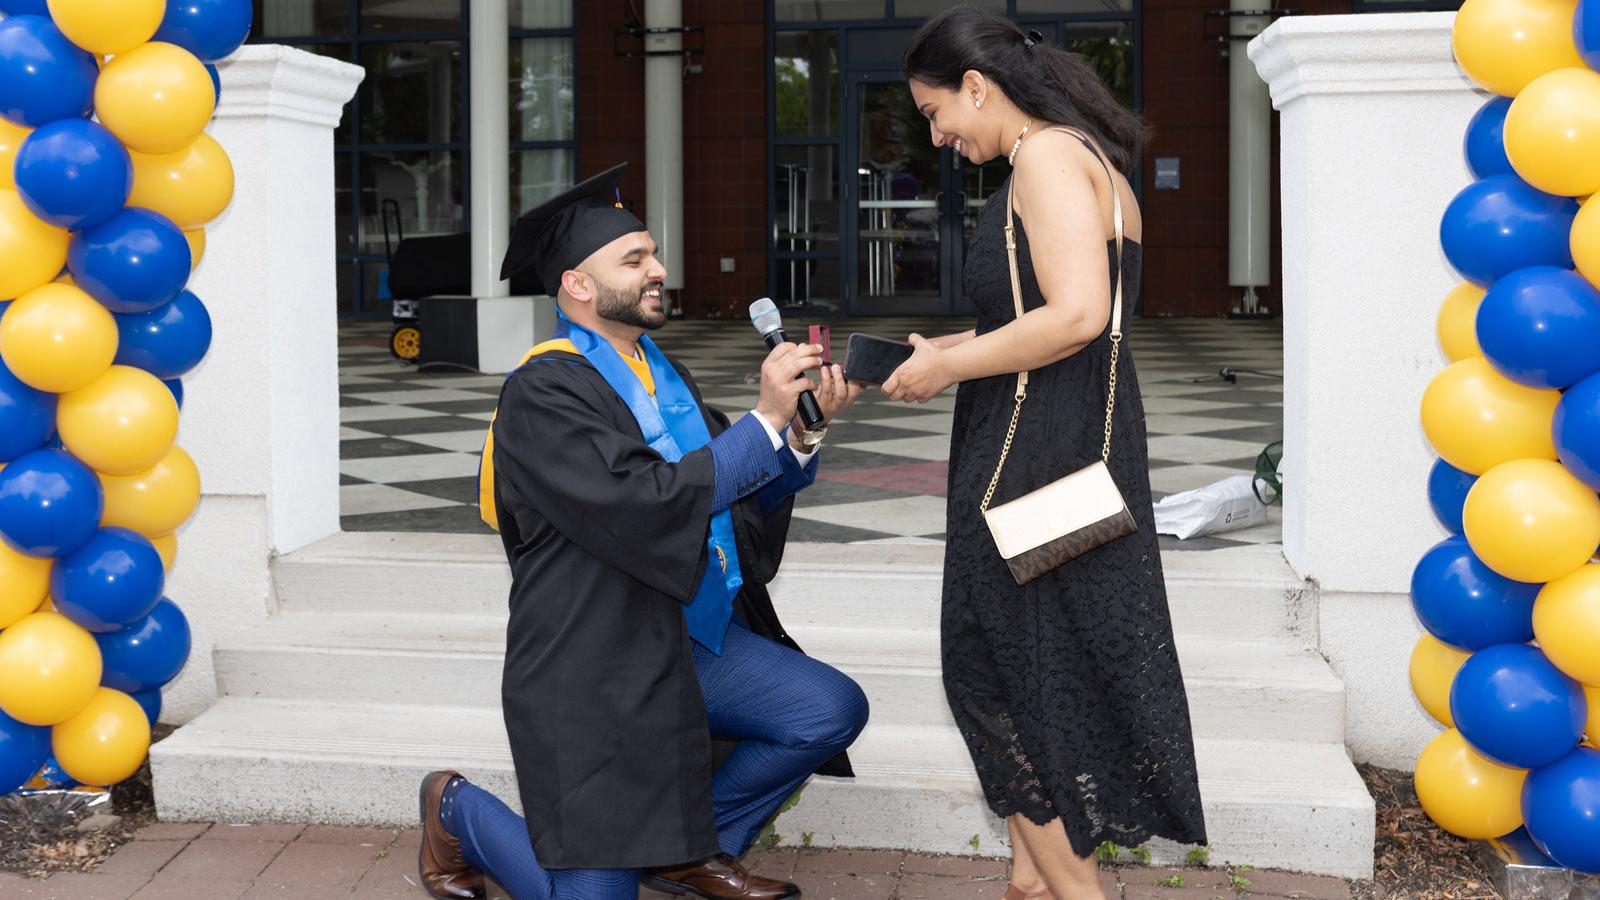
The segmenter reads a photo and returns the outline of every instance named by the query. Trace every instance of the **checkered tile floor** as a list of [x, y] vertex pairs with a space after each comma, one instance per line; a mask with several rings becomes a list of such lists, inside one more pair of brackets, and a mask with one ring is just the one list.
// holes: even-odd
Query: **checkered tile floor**
[[[346, 531], [486, 532], [475, 507], [478, 456], [502, 377], [416, 370], [393, 361], [387, 352], [388, 322], [344, 322], [340, 335], [342, 523]], [[1152, 486], [1157, 498], [1253, 469], [1257, 454], [1282, 434], [1282, 392], [1279, 378], [1240, 373], [1235, 384], [1214, 378], [1222, 367], [1276, 374], [1282, 371], [1282, 334], [1277, 322], [1199, 319], [1148, 319], [1137, 322], [1128, 337], [1137, 359], [1147, 415]], [[872, 391], [831, 431], [818, 483], [799, 497], [791, 540], [832, 542], [941, 540], [953, 391], [925, 405], [894, 404]], [[752, 379], [765, 352], [746, 321], [674, 321], [656, 335], [660, 344], [694, 371], [706, 401], [734, 415], [753, 407], [757, 391]], [[844, 341], [853, 330], [889, 335], [948, 333], [971, 325], [957, 320], [858, 319], [830, 321], [836, 358], [842, 358]], [[1275, 507], [1267, 525], [1185, 541], [1162, 537], [1164, 549], [1195, 550], [1281, 541], [1281, 511]], [[790, 332], [804, 334], [804, 322], [793, 322]]]

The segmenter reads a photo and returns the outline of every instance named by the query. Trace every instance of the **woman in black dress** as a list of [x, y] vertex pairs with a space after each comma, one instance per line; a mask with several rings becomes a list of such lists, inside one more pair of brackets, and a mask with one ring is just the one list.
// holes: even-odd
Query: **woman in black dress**
[[[1091, 551], [1020, 587], [1003, 561], [979, 511], [1013, 413], [1017, 371], [1031, 372], [1013, 446], [992, 503], [1004, 504], [1101, 458], [1113, 344], [1109, 320], [1117, 276], [1128, 308], [1139, 294], [1142, 220], [1127, 178], [1147, 133], [1142, 120], [1119, 105], [1087, 64], [992, 13], [961, 6], [929, 20], [914, 37], [902, 64], [914, 102], [930, 121], [931, 139], [977, 165], [1005, 153], [1014, 175], [988, 200], [966, 257], [965, 289], [979, 312], [976, 331], [929, 340], [913, 334], [914, 354], [883, 387], [894, 400], [924, 401], [958, 383], [950, 459], [942, 628], [946, 694], [992, 809], [1009, 823], [1015, 864], [1006, 897], [1100, 898], [1094, 850], [1105, 841], [1133, 848], [1155, 835], [1190, 844], [1206, 843], [1186, 696], [1173, 641], [1151, 504], [1144, 419], [1132, 352], [1120, 347], [1108, 467], [1137, 525], [1137, 531]], [[1016, 316], [1004, 236], [1008, 194], [1014, 203], [1023, 317]], [[1120, 211], [1125, 239], [1117, 240], [1116, 213]]]

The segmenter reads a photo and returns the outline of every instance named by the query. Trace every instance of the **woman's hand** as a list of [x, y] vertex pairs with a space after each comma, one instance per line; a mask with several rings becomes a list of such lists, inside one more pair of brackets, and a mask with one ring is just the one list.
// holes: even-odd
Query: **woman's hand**
[[920, 335], [912, 334], [908, 339], [914, 349], [913, 355], [895, 371], [881, 388], [891, 400], [911, 402], [926, 402], [944, 391], [954, 383], [955, 379], [946, 373], [942, 358], [945, 351]]

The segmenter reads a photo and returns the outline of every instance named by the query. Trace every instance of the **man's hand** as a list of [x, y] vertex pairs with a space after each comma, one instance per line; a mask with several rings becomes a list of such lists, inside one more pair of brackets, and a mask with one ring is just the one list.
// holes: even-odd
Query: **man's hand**
[[809, 378], [803, 377], [804, 372], [821, 364], [821, 345], [782, 343], [773, 348], [761, 368], [760, 394], [754, 411], [763, 416], [776, 432], [781, 432], [789, 421], [796, 417], [799, 393], [815, 388]]
[[[821, 385], [813, 390], [825, 421], [831, 423], [836, 416], [850, 407], [865, 392], [866, 384], [859, 382], [852, 382], [845, 379], [840, 364], [823, 365], [820, 373]], [[799, 444], [799, 435], [804, 429], [804, 423], [798, 416], [791, 422], [790, 435], [790, 444], [805, 452], [805, 448]]]

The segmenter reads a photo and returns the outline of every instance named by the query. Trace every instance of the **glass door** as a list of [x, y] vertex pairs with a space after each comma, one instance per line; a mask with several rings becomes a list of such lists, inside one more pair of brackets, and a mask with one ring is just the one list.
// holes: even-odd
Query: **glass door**
[[894, 73], [853, 75], [847, 100], [846, 171], [854, 174], [845, 178], [848, 234], [845, 263], [849, 313], [856, 315], [945, 315], [952, 312], [953, 297], [960, 293], [949, 248], [956, 244], [960, 216], [955, 204], [958, 173], [951, 151], [932, 147], [926, 119], [917, 111], [903, 82]]

